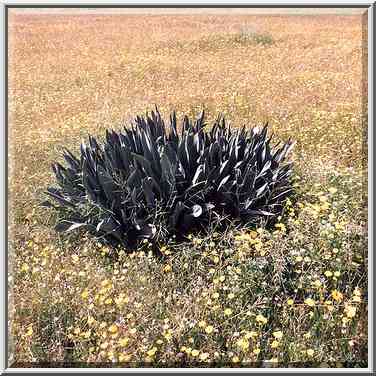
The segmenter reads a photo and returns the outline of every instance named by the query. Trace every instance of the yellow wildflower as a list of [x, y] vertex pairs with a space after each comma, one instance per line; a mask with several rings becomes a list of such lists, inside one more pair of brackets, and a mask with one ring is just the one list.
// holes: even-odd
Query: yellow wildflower
[[260, 252], [260, 251], [262, 248], [262, 242], [258, 242], [254, 244], [254, 247], [256, 251]]
[[355, 302], [360, 303], [361, 301], [361, 297], [357, 295], [355, 295], [352, 297], [352, 301]]
[[320, 280], [316, 280], [313, 282], [313, 286], [317, 288], [320, 288], [322, 284]]
[[164, 272], [166, 273], [171, 272], [172, 268], [170, 264], [167, 264], [163, 269]]
[[205, 331], [207, 334], [211, 334], [212, 333], [214, 329], [213, 326], [209, 325], [205, 328]]
[[329, 209], [330, 205], [328, 202], [323, 202], [320, 207], [322, 211], [325, 211]]
[[306, 339], [312, 338], [311, 337], [311, 333], [309, 332], [306, 333], [302, 336]]
[[339, 302], [342, 301], [343, 297], [343, 294], [337, 290], [333, 290], [331, 293], [332, 298], [337, 301]]
[[24, 263], [21, 268], [21, 272], [27, 272], [29, 270], [29, 266], [25, 263]]
[[280, 229], [280, 231], [285, 232], [286, 230], [286, 228], [284, 224], [282, 223], [277, 223], [276, 225], [275, 223], [275, 227], [278, 229]]
[[272, 348], [277, 348], [279, 346], [279, 342], [275, 340], [273, 342], [272, 340], [271, 347]]
[[257, 337], [257, 332], [253, 331], [249, 332], [246, 332], [245, 334], [245, 338], [248, 339], [252, 338]]
[[160, 252], [165, 255], [168, 255], [172, 253], [167, 249], [167, 246], [163, 246], [160, 248]]
[[120, 294], [118, 298], [117, 296], [114, 300], [115, 300], [115, 304], [119, 306], [123, 306], [122, 305], [127, 303], [129, 302], [129, 298], [124, 296], [124, 294]]
[[350, 305], [346, 305], [344, 310], [346, 315], [348, 318], [352, 318], [355, 317], [356, 313], [356, 309], [357, 310], [355, 306]]
[[169, 328], [165, 334], [164, 333], [164, 338], [168, 340], [170, 340], [172, 337], [172, 330], [170, 329]]
[[247, 351], [249, 347], [249, 341], [245, 338], [243, 338], [237, 341], [237, 346], [243, 350], [243, 351]]
[[268, 319], [261, 314], [258, 314], [256, 317], [256, 321], [262, 324], [266, 324], [268, 320]]
[[263, 229], [259, 229], [256, 231], [251, 230], [249, 233], [250, 237], [254, 239], [257, 238], [259, 232], [260, 232], [259, 230], [263, 231], [261, 230]]
[[232, 309], [228, 308], [227, 307], [224, 311], [224, 313], [226, 316], [230, 316], [232, 313]]
[[81, 297], [84, 299], [87, 299], [88, 297], [88, 289], [86, 289], [81, 293]]
[[119, 341], [119, 345], [123, 347], [127, 346], [128, 342], [129, 344], [129, 338], [127, 337], [123, 337], [125, 338], [121, 338]]
[[90, 338], [91, 334], [91, 331], [85, 331], [87, 332], [83, 332], [81, 335], [86, 339]]
[[101, 344], [100, 347], [101, 349], [105, 350], [108, 346], [109, 345], [108, 342], [105, 342]]
[[199, 350], [195, 349], [191, 351], [191, 355], [194, 357], [198, 356], [200, 352]]
[[310, 307], [316, 306], [315, 305], [315, 301], [313, 299], [309, 298], [308, 298], [306, 299], [305, 299], [304, 303]]
[[273, 336], [277, 339], [281, 339], [283, 336], [283, 332], [281, 331], [275, 331], [274, 333], [273, 331]]
[[148, 351], [147, 354], [149, 357], [153, 357], [157, 351], [158, 349], [155, 347], [154, 347]]
[[34, 325], [30, 324], [27, 329], [26, 334], [25, 332], [25, 336], [29, 336], [28, 337], [32, 336], [33, 332], [33, 326]]
[[108, 329], [108, 331], [112, 334], [114, 334], [118, 332], [118, 326], [115, 324], [111, 325]]

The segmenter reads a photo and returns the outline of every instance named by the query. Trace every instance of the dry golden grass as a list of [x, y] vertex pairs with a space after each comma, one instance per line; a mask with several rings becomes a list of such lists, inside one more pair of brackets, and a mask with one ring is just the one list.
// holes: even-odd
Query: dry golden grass
[[[367, 361], [367, 336], [366, 195], [365, 188], [366, 154], [363, 143], [366, 130], [361, 16], [330, 16], [102, 15], [51, 15], [10, 13], [9, 22], [9, 218], [11, 289], [11, 362], [119, 362], [123, 365], [182, 366], [202, 365], [229, 366], [248, 365], [267, 360], [282, 365], [292, 364], [344, 366], [365, 365]], [[68, 146], [77, 152], [80, 140], [90, 134], [102, 136], [106, 127], [119, 128], [123, 121], [152, 108], [156, 104], [165, 115], [175, 108], [179, 113], [196, 114], [203, 106], [212, 118], [223, 111], [234, 124], [253, 125], [268, 121], [279, 139], [291, 137], [298, 141], [293, 157], [300, 180], [297, 212], [287, 212], [278, 231], [260, 231], [256, 243], [249, 244], [249, 233], [239, 244], [236, 233], [212, 234], [206, 239], [193, 238], [191, 243], [178, 246], [170, 244], [171, 253], [161, 260], [145, 252], [130, 256], [126, 254], [115, 262], [92, 241], [84, 237], [60, 238], [52, 231], [53, 217], [39, 206], [44, 190], [53, 183], [50, 163], [60, 158], [61, 147]]]

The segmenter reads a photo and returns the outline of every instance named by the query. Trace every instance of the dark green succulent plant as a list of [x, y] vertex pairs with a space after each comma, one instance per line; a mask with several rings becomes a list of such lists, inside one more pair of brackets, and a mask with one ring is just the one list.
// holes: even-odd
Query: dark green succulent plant
[[243, 222], [255, 224], [280, 215], [285, 198], [291, 193], [291, 163], [284, 161], [293, 144], [289, 139], [284, 145], [271, 147], [271, 137], [267, 138], [267, 125], [250, 129], [232, 129], [222, 116], [218, 117], [211, 128], [206, 130], [203, 111], [194, 123], [184, 116], [179, 133], [175, 113], [170, 114], [169, 131], [157, 109], [144, 117], [137, 116], [132, 125], [120, 132], [106, 131], [106, 141], [102, 144], [97, 142], [95, 138], [90, 136], [87, 145], [83, 142], [79, 159], [68, 150], [64, 151], [65, 167], [58, 163], [52, 164], [59, 188], [48, 187], [47, 193], [56, 203], [45, 202], [59, 211], [59, 220], [55, 228], [59, 231], [71, 231], [82, 227], [108, 243], [127, 246], [136, 245], [141, 239], [163, 240], [172, 235], [180, 235], [195, 228], [205, 228], [213, 218], [219, 219], [227, 216]]

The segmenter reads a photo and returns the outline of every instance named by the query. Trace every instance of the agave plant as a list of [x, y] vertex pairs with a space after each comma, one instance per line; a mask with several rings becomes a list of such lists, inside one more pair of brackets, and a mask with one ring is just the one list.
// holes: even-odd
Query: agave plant
[[223, 116], [219, 116], [211, 128], [207, 130], [203, 111], [194, 123], [185, 115], [178, 133], [176, 113], [171, 113], [168, 130], [157, 108], [145, 116], [137, 116], [131, 126], [119, 132], [107, 131], [104, 143], [98, 143], [94, 137], [89, 136], [88, 143], [82, 143], [79, 158], [65, 148], [63, 155], [66, 165], [55, 162], [52, 166], [59, 188], [49, 187], [46, 193], [54, 200], [45, 203], [59, 211], [59, 220], [56, 226], [57, 231], [71, 231], [82, 227], [97, 237], [115, 245], [130, 246], [145, 238], [154, 240], [175, 234], [183, 234], [193, 228], [205, 228], [212, 218], [232, 217], [240, 221], [253, 224], [268, 220], [280, 214], [285, 199], [291, 192], [291, 163], [286, 162], [286, 157], [293, 144], [290, 139], [282, 145], [271, 146], [271, 137], [267, 137], [268, 125], [249, 129], [232, 129]]

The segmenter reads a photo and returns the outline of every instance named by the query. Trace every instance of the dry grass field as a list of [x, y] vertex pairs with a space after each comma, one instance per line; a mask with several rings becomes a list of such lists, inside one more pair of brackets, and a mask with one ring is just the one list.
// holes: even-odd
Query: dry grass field
[[[360, 15], [192, 15], [18, 14], [9, 12], [9, 296], [10, 363], [28, 367], [40, 363], [134, 367], [247, 367], [277, 366], [363, 367], [367, 365], [367, 183], [366, 116], [363, 35], [365, 26]], [[211, 120], [221, 111], [235, 125], [253, 126], [268, 121], [277, 139], [293, 138], [297, 141], [292, 157], [295, 163], [297, 202], [287, 207], [276, 228], [239, 232], [229, 228], [227, 233], [194, 234], [183, 244], [168, 243], [162, 247], [163, 258], [157, 258], [146, 248], [135, 253], [124, 252], [115, 261], [108, 249], [83, 235], [59, 235], [53, 230], [54, 214], [40, 205], [47, 187], [54, 182], [50, 163], [61, 159], [62, 147], [67, 146], [78, 153], [80, 141], [90, 134], [103, 138], [106, 128], [118, 129], [136, 115], [152, 109], [155, 104], [165, 117], [175, 108], [179, 114], [197, 115], [203, 107]]]

